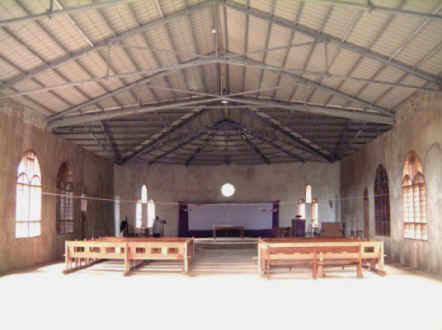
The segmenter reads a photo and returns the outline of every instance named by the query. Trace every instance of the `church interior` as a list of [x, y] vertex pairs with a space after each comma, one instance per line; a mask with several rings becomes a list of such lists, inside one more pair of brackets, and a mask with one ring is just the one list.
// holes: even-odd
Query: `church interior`
[[158, 329], [183, 328], [284, 328], [293, 325], [308, 329], [335, 328], [345, 329], [402, 328], [442, 329], [439, 300], [442, 295], [442, 0], [5, 0], [0, 2], [0, 255], [1, 329], [56, 328], [74, 329], [85, 328], [122, 329], [149, 325]]

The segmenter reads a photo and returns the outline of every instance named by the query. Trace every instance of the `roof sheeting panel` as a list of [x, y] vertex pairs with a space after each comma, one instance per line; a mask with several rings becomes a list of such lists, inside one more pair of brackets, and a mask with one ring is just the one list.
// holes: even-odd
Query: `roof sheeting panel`
[[34, 55], [23, 45], [17, 42], [10, 37], [6, 38], [1, 41], [2, 56], [19, 67], [23, 70], [29, 70], [42, 64], [40, 58]]
[[[416, 29], [422, 22], [422, 18], [400, 16], [396, 16], [392, 22], [372, 47], [372, 51], [389, 56], [393, 55], [397, 49], [401, 47], [403, 43], [407, 41], [409, 37]], [[425, 52], [425, 48], [420, 51]]]
[[136, 2], [128, 4], [129, 8], [131, 8], [132, 14], [135, 14], [136, 21], [141, 25], [153, 20], [155, 20], [161, 18], [161, 16], [157, 9], [154, 1], [136, 1]]
[[77, 13], [73, 13], [71, 16], [89, 39], [94, 43], [101, 40], [110, 38], [116, 34], [112, 31], [99, 11], [93, 10], [88, 10]]
[[253, 68], [247, 68], [246, 73], [246, 78], [245, 91], [249, 91], [258, 89], [259, 85], [259, 81], [260, 75], [261, 70]]
[[142, 69], [149, 69], [156, 68], [157, 64], [153, 58], [151, 49], [147, 47], [147, 45], [144, 39], [142, 34], [138, 34], [125, 40], [125, 45], [127, 46], [126, 51], [130, 52], [131, 56], [138, 66]]
[[229, 65], [229, 71], [230, 83], [229, 81], [230, 88], [230, 92], [234, 93], [241, 92], [242, 90], [242, 85], [243, 81], [242, 70], [237, 66]]
[[276, 97], [277, 99], [285, 101], [289, 101], [289, 98], [294, 87], [295, 87], [296, 83], [293, 79], [290, 78], [286, 75], [281, 75], [281, 80], [279, 86], [282, 87], [277, 90]]
[[349, 32], [353, 23], [354, 17], [359, 14], [359, 11], [353, 8], [349, 8], [345, 7], [335, 6], [331, 12], [327, 22], [323, 30], [325, 34], [326, 33], [332, 35], [341, 39], [343, 39], [345, 35]]
[[[266, 89], [276, 87], [277, 80], [278, 76], [276, 73], [268, 71], [264, 71], [261, 87], [261, 89], [265, 90]], [[260, 95], [265, 96], [269, 96], [273, 95], [274, 90], [268, 90], [270, 91], [262, 92], [261, 91]]]
[[364, 13], [357, 23], [354, 30], [348, 38], [347, 41], [354, 44], [364, 47], [368, 47], [376, 38], [380, 34], [384, 31], [384, 26], [388, 19], [390, 15], [382, 13], [372, 13], [365, 11]]
[[325, 43], [320, 43], [322, 44], [317, 44], [313, 45], [313, 51], [307, 65], [306, 69], [311, 71], [320, 72], [324, 72], [326, 71], [325, 67], [326, 63], [324, 53], [325, 55], [325, 52], [324, 47]]
[[125, 72], [133, 72], [137, 70], [133, 63], [128, 56], [125, 49], [121, 47], [115, 46], [117, 47], [112, 47], [108, 49], [103, 49], [99, 51], [102, 57], [105, 58], [105, 61], [110, 64], [109, 70], [113, 71], [112, 68], [115, 68], [115, 71], [120, 73]]
[[126, 3], [107, 7], [98, 10], [105, 19], [115, 34], [119, 34], [126, 31], [134, 28], [138, 25], [131, 11], [130, 7]]
[[348, 74], [353, 67], [357, 61], [359, 59], [360, 55], [350, 51], [343, 49], [342, 48], [336, 59], [329, 69], [329, 72], [332, 74], [344, 75]]
[[303, 11], [299, 20], [299, 23], [317, 30], [321, 30], [320, 29], [329, 11], [331, 6], [328, 4], [315, 3], [311, 2], [307, 2], [304, 6]]
[[90, 44], [82, 34], [81, 30], [70, 20], [65, 16], [56, 16], [49, 20], [44, 20], [40, 21], [43, 27], [47, 29], [67, 50], [71, 52], [81, 49], [90, 47]]
[[158, 0], [158, 2], [160, 5], [162, 11], [167, 17], [167, 15], [180, 10], [184, 9], [186, 5], [184, 0]]
[[[277, 25], [273, 23], [271, 31], [269, 44], [269, 48], [271, 48], [289, 45], [290, 41], [291, 32], [287, 29]], [[282, 66], [284, 58], [287, 52], [287, 49], [282, 49], [280, 50], [276, 50], [267, 52], [266, 63], [275, 66]]]
[[204, 8], [196, 12], [192, 12], [192, 17], [191, 15], [196, 40], [199, 50], [202, 54], [207, 54], [215, 51], [214, 44], [214, 38], [211, 32], [213, 25], [213, 20], [212, 15], [209, 8]]
[[298, 1], [277, 1], [276, 3], [276, 7], [274, 13], [275, 16], [281, 17], [290, 21], [295, 21], [298, 13], [302, 5], [302, 3]]
[[261, 19], [250, 16], [249, 20], [248, 35], [248, 51], [252, 53], [246, 54], [250, 58], [257, 61], [262, 61], [263, 57], [263, 53], [253, 53], [253, 51], [257, 50], [261, 50], [265, 48], [265, 43], [267, 35], [268, 27], [269, 23]]
[[246, 15], [241, 12], [227, 8], [227, 15], [228, 21], [227, 25], [228, 31], [228, 43], [229, 47], [228, 51], [239, 54], [241, 54], [244, 52]]
[[189, 59], [195, 58], [195, 52], [193, 48], [193, 40], [191, 27], [189, 21], [187, 17], [181, 17], [183, 18], [178, 18], [172, 22], [171, 21], [168, 25], [171, 36], [173, 40], [174, 49], [178, 52], [178, 57], [180, 58], [181, 62], [191, 60]]
[[172, 46], [171, 41], [167, 33], [165, 26], [159, 26], [154, 29], [150, 30], [147, 34], [148, 38], [147, 38], [149, 43], [152, 48], [159, 50], [165, 50], [158, 56], [159, 62], [160, 60], [160, 65], [170, 65], [177, 64], [177, 60], [175, 54], [173, 54], [174, 49]]

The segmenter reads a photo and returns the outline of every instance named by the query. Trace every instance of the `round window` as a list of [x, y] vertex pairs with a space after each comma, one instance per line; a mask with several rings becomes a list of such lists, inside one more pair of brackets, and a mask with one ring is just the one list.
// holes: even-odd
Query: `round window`
[[232, 197], [235, 192], [235, 188], [232, 184], [228, 183], [226, 183], [222, 185], [221, 190], [222, 195], [226, 197]]

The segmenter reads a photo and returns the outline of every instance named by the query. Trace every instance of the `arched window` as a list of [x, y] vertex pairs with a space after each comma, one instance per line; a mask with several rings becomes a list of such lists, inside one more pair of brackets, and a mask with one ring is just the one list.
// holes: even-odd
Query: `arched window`
[[305, 187], [305, 203], [310, 204], [312, 203], [312, 189], [311, 185], [308, 185], [308, 183]]
[[388, 177], [385, 168], [380, 164], [377, 169], [376, 174], [374, 189], [375, 207], [375, 223], [376, 235], [385, 236], [390, 236], [390, 207], [389, 194]]
[[138, 200], [136, 204], [136, 222], [135, 224], [136, 228], [141, 228], [142, 226], [142, 204], [141, 200]]
[[143, 185], [141, 191], [141, 199], [142, 203], [147, 203], [148, 201], [148, 194], [146, 185]]
[[319, 206], [318, 201], [317, 199], [313, 199], [312, 202], [312, 226], [314, 227], [318, 227], [319, 225]]
[[306, 209], [305, 204], [306, 206], [305, 200], [301, 199], [302, 200], [298, 200], [298, 204], [297, 215], [300, 215], [302, 219], [305, 219], [306, 217]]
[[427, 240], [428, 238], [428, 232], [426, 214], [426, 193], [425, 180], [421, 163], [416, 153], [414, 152], [410, 152], [406, 159], [403, 171], [402, 188], [403, 208], [404, 230], [404, 238]]
[[153, 202], [152, 198], [151, 200], [149, 200], [147, 207], [148, 207], [147, 212], [147, 219], [148, 226], [150, 229], [153, 225], [153, 224], [155, 217], [156, 213], [154, 200]]
[[33, 152], [29, 151], [24, 155], [19, 164], [17, 171], [16, 200], [16, 238], [40, 236], [41, 231], [41, 207], [42, 201], [41, 176], [41, 172], [38, 160], [36, 156]]
[[72, 171], [67, 163], [63, 163], [60, 168], [57, 177], [57, 186], [56, 209], [56, 225], [58, 234], [68, 234], [74, 232], [74, 222], [73, 199], [73, 184]]

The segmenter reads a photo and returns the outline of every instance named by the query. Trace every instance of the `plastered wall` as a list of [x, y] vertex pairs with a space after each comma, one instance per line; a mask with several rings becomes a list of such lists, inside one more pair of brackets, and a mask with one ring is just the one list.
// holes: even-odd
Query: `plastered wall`
[[[42, 207], [41, 237], [15, 239], [15, 199], [17, 167], [25, 151], [31, 150], [35, 152], [39, 160], [42, 173], [42, 188], [45, 193], [55, 193], [57, 173], [62, 163], [67, 161], [71, 164], [73, 172], [74, 190], [76, 195], [85, 192], [90, 196], [98, 196], [111, 199], [113, 195], [113, 167], [111, 162], [95, 156], [75, 145], [53, 135], [44, 129], [44, 120], [37, 115], [10, 101], [0, 103], [0, 256], [0, 273], [32, 265], [48, 262], [61, 257], [64, 252], [64, 241], [68, 239], [80, 238], [80, 200], [75, 200], [74, 205], [75, 225], [74, 234], [66, 235], [57, 235], [56, 230], [56, 201], [54, 196], [43, 194]], [[87, 237], [113, 234], [113, 203], [94, 201], [89, 201], [84, 232]]]
[[[123, 166], [115, 165], [114, 170], [115, 194], [121, 198], [120, 213], [120, 219], [127, 215], [133, 227], [135, 216], [135, 205], [133, 201], [140, 199], [141, 185], [146, 184], [149, 191], [149, 197], [157, 201], [156, 208], [158, 216], [167, 220], [166, 235], [173, 236], [177, 235], [178, 221], [178, 212], [177, 201], [200, 202], [224, 202], [228, 201], [247, 202], [264, 202], [280, 200], [280, 226], [289, 226], [289, 220], [295, 216], [297, 211], [296, 201], [304, 197], [304, 188], [307, 183], [312, 185], [313, 191], [313, 197], [319, 199], [319, 215], [320, 221], [335, 221], [340, 218], [339, 204], [335, 201], [339, 196], [340, 169], [339, 164], [317, 163], [246, 166], [188, 166], [156, 165], [148, 166], [142, 163], [131, 162]], [[221, 195], [220, 190], [221, 185], [226, 182], [231, 182], [236, 188], [235, 195], [231, 198], [226, 198]]]
[[[396, 115], [397, 125], [390, 131], [364, 147], [356, 154], [341, 162], [341, 194], [343, 198], [342, 207], [343, 220], [347, 225], [347, 230], [363, 229], [363, 192], [366, 187], [370, 195], [369, 200], [369, 221], [371, 237], [384, 240], [387, 254], [391, 260], [423, 270], [442, 274], [442, 133], [442, 99], [433, 95], [417, 95], [408, 106]], [[427, 211], [429, 235], [428, 241], [420, 241], [403, 238], [403, 226], [401, 188], [402, 172], [407, 153], [413, 149], [418, 155], [422, 163], [425, 177], [427, 193]], [[374, 191], [374, 185], [376, 169], [380, 163], [387, 169], [389, 181], [391, 220], [391, 237], [375, 236]]]

